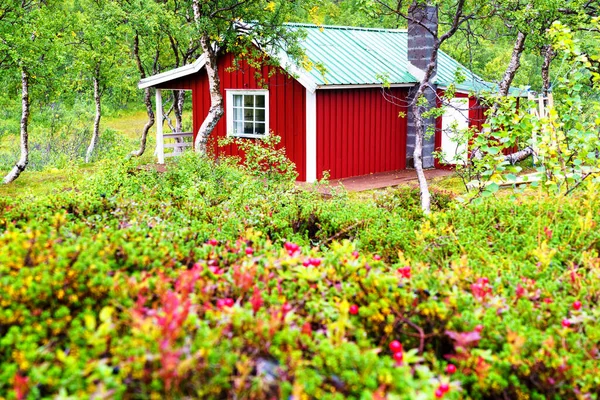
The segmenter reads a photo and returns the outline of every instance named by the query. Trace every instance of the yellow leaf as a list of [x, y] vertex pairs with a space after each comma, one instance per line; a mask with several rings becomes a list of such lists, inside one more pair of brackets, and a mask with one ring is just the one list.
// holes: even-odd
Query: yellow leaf
[[84, 320], [86, 328], [91, 331], [95, 330], [96, 326], [96, 320], [95, 316], [88, 314], [84, 316]]
[[114, 308], [107, 306], [100, 311], [99, 317], [102, 322], [106, 322], [106, 321], [110, 320], [111, 317], [114, 311]]

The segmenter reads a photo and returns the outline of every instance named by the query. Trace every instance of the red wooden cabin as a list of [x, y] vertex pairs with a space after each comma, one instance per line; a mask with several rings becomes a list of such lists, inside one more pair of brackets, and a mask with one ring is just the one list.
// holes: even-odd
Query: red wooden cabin
[[[266, 88], [261, 88], [255, 78], [255, 70], [242, 60], [235, 69], [232, 54], [223, 54], [220, 58], [221, 89], [225, 100], [225, 114], [212, 134], [211, 146], [215, 154], [238, 155], [235, 145], [217, 148], [217, 139], [228, 136], [260, 138], [272, 132], [280, 136], [288, 156], [296, 165], [299, 180], [311, 182], [321, 178], [326, 170], [335, 179], [404, 169], [411, 165], [414, 134], [408, 105], [419, 76], [419, 56], [425, 61], [429, 54], [411, 43], [425, 33], [402, 30], [370, 29], [346, 27], [317, 27], [313, 25], [289, 25], [289, 29], [302, 29], [308, 34], [303, 43], [307, 56], [313, 64], [319, 63], [325, 66], [324, 74], [316, 69], [301, 69], [284, 59], [279, 67], [263, 66], [262, 76], [266, 79]], [[139, 88], [153, 87], [157, 89], [157, 111], [161, 101], [161, 90], [184, 89], [192, 92], [194, 137], [208, 111], [210, 100], [204, 61], [202, 57], [193, 64], [144, 79], [140, 83]], [[454, 81], [457, 71], [468, 79], [456, 86], [459, 98], [486, 89], [486, 83], [445, 54], [440, 52], [435, 84], [438, 90], [443, 90]], [[475, 97], [470, 97], [458, 118], [464, 118], [463, 125], [482, 125], [482, 114]], [[445, 144], [442, 130], [437, 128], [436, 137], [425, 143], [424, 167], [434, 167], [432, 152]], [[162, 125], [158, 124], [157, 146], [162, 146]], [[437, 126], [441, 127], [443, 118], [457, 118], [457, 113], [441, 117]], [[160, 163], [164, 162], [160, 148], [158, 152]], [[385, 86], [381, 79], [384, 74], [387, 81]]]

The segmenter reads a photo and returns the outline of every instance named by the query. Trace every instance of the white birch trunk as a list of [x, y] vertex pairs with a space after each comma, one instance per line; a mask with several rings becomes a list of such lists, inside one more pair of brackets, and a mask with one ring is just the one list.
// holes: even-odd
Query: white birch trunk
[[[220, 80], [218, 71], [217, 56], [217, 51], [213, 48], [209, 35], [203, 32], [200, 42], [206, 61], [206, 68], [209, 85], [211, 104], [208, 113], [200, 127], [195, 139], [194, 146], [195, 151], [201, 153], [206, 154], [208, 138], [221, 118], [224, 114], [224, 103], [220, 88]], [[198, 0], [193, 0], [192, 4], [193, 8], [195, 21], [198, 23], [201, 17], [200, 5]]]
[[28, 126], [30, 110], [29, 97], [29, 76], [27, 71], [23, 68], [21, 71], [22, 79], [22, 113], [20, 125], [20, 148], [21, 154], [18, 161], [10, 172], [5, 177], [3, 181], [6, 184], [10, 183], [19, 177], [19, 176], [25, 169], [28, 163], [29, 148], [28, 137]]
[[508, 95], [510, 87], [518, 70], [520, 67], [520, 61], [524, 48], [527, 35], [519, 31], [514, 45], [512, 55], [499, 86], [499, 96], [505, 97]]
[[224, 114], [224, 104], [223, 97], [220, 90], [220, 81], [217, 62], [217, 56], [216, 52], [212, 47], [210, 40], [207, 35], [203, 35], [201, 39], [201, 43], [206, 59], [206, 67], [210, 93], [211, 104], [208, 113], [200, 127], [194, 143], [195, 151], [205, 154], [207, 149], [207, 143], [210, 135], [221, 118]]
[[[415, 119], [416, 129], [415, 146], [413, 154], [414, 164], [419, 184], [421, 200], [421, 208], [425, 214], [429, 214], [431, 210], [431, 197], [423, 168], [423, 145], [425, 130], [424, 119], [423, 121], [421, 106], [417, 105], [418, 101], [418, 97], [417, 96], [417, 102], [413, 107], [413, 114]], [[421, 87], [418, 92], [418, 96], [422, 94]]]
[[94, 90], [94, 97], [96, 112], [95, 110], [95, 115], [93, 133], [91, 140], [86, 152], [85, 161], [87, 163], [89, 163], [92, 155], [97, 144], [99, 140], [100, 133], [101, 107], [101, 96], [100, 92], [98, 74], [93, 78]]

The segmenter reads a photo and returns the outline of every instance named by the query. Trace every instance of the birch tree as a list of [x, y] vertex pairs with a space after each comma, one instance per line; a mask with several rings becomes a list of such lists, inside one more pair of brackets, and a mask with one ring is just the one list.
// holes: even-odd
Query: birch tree
[[273, 57], [265, 58], [265, 52], [276, 55], [278, 48], [284, 47], [287, 54], [297, 59], [302, 52], [296, 41], [300, 33], [289, 31], [282, 25], [285, 21], [288, 13], [295, 2], [284, 0], [279, 1], [253, 0], [192, 0], [194, 20], [202, 53], [206, 60], [206, 69], [208, 78], [211, 104], [207, 115], [199, 128], [194, 145], [197, 152], [205, 153], [209, 137], [213, 130], [224, 114], [224, 103], [221, 91], [220, 74], [218, 63], [218, 56], [221, 51], [227, 51], [238, 57], [242, 56], [248, 60], [254, 60], [260, 62], [268, 62], [274, 64], [277, 60]]
[[[423, 146], [425, 135], [429, 132], [425, 122], [426, 116], [431, 115], [432, 106], [425, 96], [426, 91], [435, 90], [433, 80], [436, 70], [439, 51], [443, 43], [455, 35], [462, 25], [482, 14], [487, 5], [476, 2], [467, 2], [467, 0], [445, 1], [436, 1], [416, 0], [409, 3], [400, 0], [395, 2], [384, 0], [375, 0], [382, 8], [384, 13], [392, 13], [407, 22], [423, 26], [433, 38], [433, 44], [431, 50], [431, 56], [427, 65], [417, 86], [413, 102], [409, 105], [412, 109], [416, 127], [415, 144], [413, 155], [414, 165], [418, 179], [421, 197], [421, 208], [425, 214], [429, 214], [431, 209], [431, 197], [423, 166]], [[426, 7], [434, 7], [436, 15], [442, 9], [443, 15], [441, 19], [444, 32], [440, 34], [437, 25], [433, 30], [426, 25], [415, 10]]]
[[127, 70], [129, 66], [127, 58], [127, 48], [126, 43], [123, 39], [128, 33], [126, 25], [121, 23], [126, 17], [116, 2], [110, 0], [83, 0], [76, 4], [70, 12], [73, 22], [72, 38], [68, 40], [74, 55], [74, 62], [70, 69], [70, 74], [78, 78], [72, 80], [74, 84], [74, 90], [92, 93], [95, 112], [91, 139], [85, 155], [85, 162], [89, 163], [100, 138], [100, 124], [102, 116], [102, 98], [109, 88], [114, 88], [124, 81], [123, 77], [128, 75]]
[[29, 125], [31, 97], [31, 84], [37, 74], [42, 72], [39, 66], [46, 61], [49, 67], [52, 54], [52, 30], [47, 28], [51, 20], [51, 12], [47, 9], [53, 5], [51, 1], [33, 0], [25, 1], [17, 0], [5, 0], [0, 5], [0, 66], [16, 80], [17, 75], [20, 79], [21, 105], [20, 132], [20, 156], [14, 166], [3, 179], [4, 184], [10, 183], [19, 177], [26, 168], [29, 162]]

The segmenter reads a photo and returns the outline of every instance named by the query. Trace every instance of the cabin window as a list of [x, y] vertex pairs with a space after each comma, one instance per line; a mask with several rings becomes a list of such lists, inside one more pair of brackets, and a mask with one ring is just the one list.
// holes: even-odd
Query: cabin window
[[227, 129], [230, 136], [246, 138], [262, 138], [269, 134], [269, 92], [266, 90], [227, 90]]

